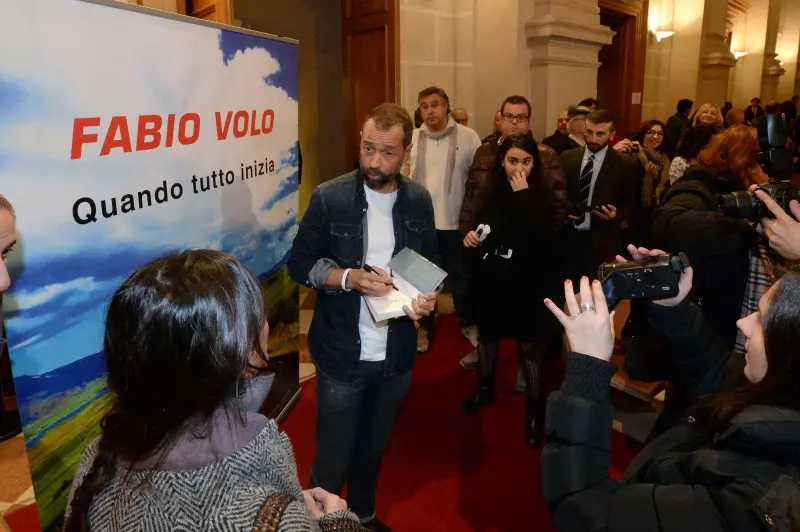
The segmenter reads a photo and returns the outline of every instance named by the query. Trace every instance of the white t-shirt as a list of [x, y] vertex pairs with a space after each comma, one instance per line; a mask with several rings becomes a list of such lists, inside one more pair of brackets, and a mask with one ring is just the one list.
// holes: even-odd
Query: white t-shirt
[[[395, 239], [392, 212], [397, 196], [397, 191], [387, 194], [376, 192], [364, 185], [365, 192], [368, 205], [367, 214], [367, 233], [368, 246], [365, 263], [371, 266], [386, 270], [391, 259], [395, 244]], [[359, 320], [359, 331], [361, 343], [361, 352], [360, 359], [366, 361], [380, 361], [385, 360], [388, 334], [388, 320], [375, 323], [364, 298], [362, 296]]]

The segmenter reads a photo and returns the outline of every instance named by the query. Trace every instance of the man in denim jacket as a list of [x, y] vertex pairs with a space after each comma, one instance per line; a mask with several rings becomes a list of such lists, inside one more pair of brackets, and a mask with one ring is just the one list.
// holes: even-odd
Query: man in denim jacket
[[[317, 452], [309, 483], [338, 495], [347, 482], [349, 506], [371, 530], [390, 530], [375, 517], [375, 494], [382, 455], [388, 443], [397, 410], [409, 391], [416, 350], [416, 335], [414, 322], [434, 311], [437, 293], [420, 294], [403, 317], [375, 323], [362, 296], [383, 296], [391, 290], [392, 279], [385, 269], [390, 259], [407, 246], [434, 262], [439, 263], [432, 201], [427, 189], [400, 174], [400, 169], [411, 148], [413, 122], [408, 112], [398, 105], [386, 103], [373, 108], [363, 125], [360, 148], [360, 169], [322, 184], [315, 189], [294, 241], [288, 266], [290, 275], [297, 282], [317, 290], [316, 306], [309, 334], [309, 348], [317, 370]], [[362, 268], [368, 264], [378, 273], [371, 273]]]

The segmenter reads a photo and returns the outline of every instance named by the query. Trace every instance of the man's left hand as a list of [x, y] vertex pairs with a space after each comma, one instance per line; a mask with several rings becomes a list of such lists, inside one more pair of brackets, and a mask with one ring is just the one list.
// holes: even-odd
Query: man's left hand
[[403, 310], [410, 319], [417, 321], [426, 316], [429, 316], [435, 309], [437, 297], [438, 296], [437, 292], [432, 292], [427, 294], [419, 294], [416, 300], [412, 300], [412, 309], [409, 309], [408, 306], [403, 306]]
[[592, 214], [604, 221], [614, 220], [617, 216], [617, 208], [610, 204], [601, 206], [601, 210], [591, 210]]

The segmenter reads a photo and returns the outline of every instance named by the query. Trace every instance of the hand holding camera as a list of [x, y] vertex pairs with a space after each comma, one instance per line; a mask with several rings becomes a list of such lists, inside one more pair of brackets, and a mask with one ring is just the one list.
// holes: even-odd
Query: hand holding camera
[[[676, 306], [688, 297], [692, 287], [693, 273], [693, 269], [688, 264], [681, 261], [682, 270], [680, 270], [680, 277], [678, 283], [678, 292], [675, 296], [663, 298], [657, 298], [651, 299], [653, 303], [663, 306], [671, 307]], [[631, 265], [644, 263], [655, 258], [668, 256], [664, 251], [656, 249], [650, 250], [642, 247], [638, 248], [633, 245], [628, 245], [627, 249], [632, 254], [633, 262], [619, 255], [616, 256], [617, 263]]]
[[[800, 220], [800, 202], [796, 199], [797, 193], [793, 197], [789, 198], [787, 204], [782, 206], [772, 198], [770, 194], [761, 187], [751, 187], [751, 190], [769, 212], [769, 216], [766, 212], [760, 221], [764, 235], [769, 239], [771, 248], [788, 260], [800, 260]], [[787, 212], [791, 212], [792, 216]]]

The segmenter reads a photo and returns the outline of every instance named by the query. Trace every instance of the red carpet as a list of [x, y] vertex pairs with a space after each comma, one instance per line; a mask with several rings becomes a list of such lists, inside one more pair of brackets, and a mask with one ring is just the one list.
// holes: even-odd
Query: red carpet
[[[470, 344], [459, 332], [455, 317], [452, 313], [439, 320], [437, 335], [428, 354], [420, 355], [415, 366], [412, 389], [400, 412], [389, 449], [385, 457], [378, 490], [377, 513], [395, 532], [439, 531], [516, 532], [524, 530], [555, 531], [542, 497], [540, 470], [540, 451], [529, 449], [524, 442], [524, 397], [514, 392], [517, 363], [513, 342], [505, 343], [501, 349], [498, 383], [498, 401], [475, 416], [464, 416], [459, 411], [460, 404], [475, 388], [475, 373], [462, 371], [457, 362], [470, 350]], [[313, 379], [304, 387], [303, 396], [282, 427], [291, 437], [296, 455], [301, 482], [306, 483], [315, 452], [314, 430], [316, 398]], [[612, 444], [612, 476], [618, 477], [641, 446], [615, 432]], [[559, 387], [563, 370], [555, 363], [545, 371], [545, 388], [553, 389]]]

